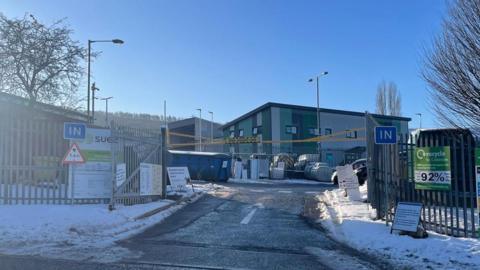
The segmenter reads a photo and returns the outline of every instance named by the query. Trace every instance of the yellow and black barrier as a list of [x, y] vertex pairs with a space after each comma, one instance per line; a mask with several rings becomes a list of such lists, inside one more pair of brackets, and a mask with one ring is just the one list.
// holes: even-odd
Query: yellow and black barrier
[[[340, 138], [337, 136], [353, 131], [358, 131], [365, 130], [365, 128], [355, 128], [326, 135], [320, 136], [304, 139], [280, 140], [260, 140], [257, 136], [241, 137], [233, 137], [219, 138], [211, 140], [211, 138], [202, 137], [202, 145], [222, 145], [229, 144], [227, 145], [240, 144], [249, 144], [253, 143], [270, 144], [295, 143], [327, 142], [338, 142], [359, 141], [363, 141], [367, 138], [363, 137], [351, 138]], [[193, 142], [191, 143], [186, 143], [168, 144], [169, 148], [173, 148], [189, 146], [193, 146], [200, 145], [200, 142]], [[198, 137], [189, 134], [185, 134], [174, 132], [168, 132], [168, 137], [173, 136], [186, 137], [188, 138], [199, 139]]]

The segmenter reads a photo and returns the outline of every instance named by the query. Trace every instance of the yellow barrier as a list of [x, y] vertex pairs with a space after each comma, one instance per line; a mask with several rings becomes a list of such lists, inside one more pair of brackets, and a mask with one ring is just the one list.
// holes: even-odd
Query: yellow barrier
[[[353, 138], [339, 138], [335, 136], [343, 135], [348, 132], [365, 130], [365, 128], [355, 128], [347, 130], [337, 132], [327, 135], [319, 136], [306, 139], [288, 140], [266, 140], [255, 142], [244, 142], [239, 139], [227, 138], [215, 139], [210, 142], [210, 138], [206, 138], [202, 137], [202, 145], [206, 145], [243, 144], [259, 143], [264, 144], [271, 144], [294, 143], [301, 143], [324, 142], [338, 142], [357, 141], [361, 141], [365, 140], [365, 137]], [[170, 136], [175, 136], [192, 138], [197, 139], [197, 137], [192, 135], [179, 133], [175, 132], [168, 132], [168, 143], [170, 140]], [[192, 142], [194, 143], [189, 143], [167, 144], [171, 148], [189, 146], [195, 146], [201, 144], [198, 142]]]

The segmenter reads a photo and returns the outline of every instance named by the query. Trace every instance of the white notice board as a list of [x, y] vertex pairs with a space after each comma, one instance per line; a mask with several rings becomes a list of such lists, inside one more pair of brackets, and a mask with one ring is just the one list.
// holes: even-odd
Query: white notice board
[[126, 164], [124, 163], [120, 163], [116, 165], [116, 186], [118, 187], [122, 185], [126, 180]]
[[140, 163], [140, 195], [162, 195], [162, 167], [161, 165], [145, 163]]
[[420, 220], [420, 216], [422, 207], [422, 203], [399, 202], [396, 209], [393, 223], [392, 230], [399, 230], [403, 231], [416, 232]]
[[358, 179], [353, 170], [351, 165], [346, 165], [344, 166], [338, 166], [336, 167], [338, 183], [339, 184], [339, 188], [344, 189], [355, 189], [359, 188]]
[[112, 177], [111, 144], [116, 143], [116, 139], [111, 136], [111, 131], [108, 129], [86, 128], [85, 140], [71, 140], [72, 143], [77, 143], [83, 154], [86, 162], [82, 164], [75, 165], [75, 176], [73, 176], [73, 171], [71, 166], [69, 170], [69, 185], [72, 185], [72, 181], [75, 180], [73, 197], [77, 199], [110, 198], [112, 191]]
[[167, 170], [170, 182], [170, 186], [175, 189], [185, 189], [187, 183], [187, 179], [191, 179], [190, 178], [189, 172], [187, 167], [167, 167]]

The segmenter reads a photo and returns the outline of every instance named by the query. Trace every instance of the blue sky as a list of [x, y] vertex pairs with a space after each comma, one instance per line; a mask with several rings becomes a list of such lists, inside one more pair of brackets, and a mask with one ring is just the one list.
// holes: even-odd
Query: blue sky
[[[314, 106], [316, 102], [315, 85], [306, 82], [308, 78], [324, 70], [330, 73], [320, 81], [320, 103], [322, 107], [358, 111], [374, 111], [376, 87], [381, 80], [395, 81], [403, 99], [402, 115], [413, 118], [410, 127], [419, 126], [415, 113], [423, 113], [423, 127], [435, 127], [435, 118], [430, 112], [426, 85], [420, 76], [423, 48], [431, 43], [432, 37], [441, 30], [441, 20], [447, 8], [443, 0], [415, 1], [265, 1], [239, 0], [207, 1], [117, 1], [52, 1], [3, 0], [0, 9], [7, 17], [18, 17], [30, 12], [40, 21], [49, 23], [65, 16], [74, 32], [74, 39], [85, 43], [89, 39], [122, 38], [126, 43], [121, 46], [105, 43], [95, 44], [95, 49], [103, 52], [92, 66], [93, 79], [101, 89], [100, 95], [114, 97], [109, 107], [114, 110], [163, 114], [163, 100], [167, 100], [168, 114], [186, 117], [196, 114], [195, 108], [213, 111], [216, 120], [226, 122], [268, 101]], [[98, 104], [98, 109], [103, 109], [104, 104]]]

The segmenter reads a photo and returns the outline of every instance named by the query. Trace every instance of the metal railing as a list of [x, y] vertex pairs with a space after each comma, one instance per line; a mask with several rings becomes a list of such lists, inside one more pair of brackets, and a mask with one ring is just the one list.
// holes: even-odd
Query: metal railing
[[[477, 210], [475, 179], [475, 141], [470, 132], [462, 130], [452, 132], [444, 131], [416, 135], [406, 134], [399, 136], [397, 145], [374, 145], [372, 136], [367, 142], [367, 165], [369, 177], [368, 182], [368, 199], [373, 208], [375, 208], [377, 218], [385, 219], [387, 223], [393, 221], [395, 209], [398, 202], [418, 202], [423, 204], [421, 218], [428, 229], [442, 234], [465, 237], [478, 237], [477, 229], [479, 225]], [[439, 146], [449, 146], [451, 153], [451, 188], [447, 190], [428, 190], [415, 188], [414, 155], [416, 147], [437, 147]]]
[[5, 113], [0, 120], [0, 204], [58, 204], [67, 203], [69, 199], [68, 174], [68, 168], [61, 165], [62, 158], [68, 148], [68, 141], [63, 139], [63, 123], [46, 119], [38, 119], [32, 112], [32, 117], [17, 117], [12, 113]]

